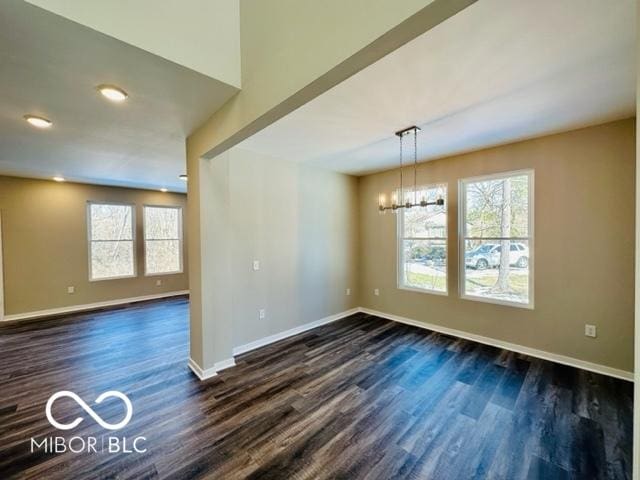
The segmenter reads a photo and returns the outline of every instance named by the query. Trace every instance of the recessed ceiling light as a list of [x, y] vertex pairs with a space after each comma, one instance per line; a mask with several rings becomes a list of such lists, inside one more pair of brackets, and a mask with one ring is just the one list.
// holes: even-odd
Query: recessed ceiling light
[[103, 96], [111, 101], [118, 102], [122, 102], [127, 99], [128, 95], [124, 90], [118, 87], [111, 85], [99, 85], [97, 88], [98, 90]]
[[52, 177], [53, 180], [57, 182], [64, 182], [65, 180], [65, 178], [61, 176], [56, 176]]
[[181, 174], [180, 176], [179, 174], [179, 179], [184, 180], [182, 181], [186, 181], [188, 180], [188, 176], [185, 174]]
[[24, 116], [25, 120], [32, 125], [38, 128], [48, 128], [52, 126], [52, 121], [46, 118], [34, 115], [28, 114]]
[[161, 188], [160, 191], [164, 193], [168, 192], [168, 189], [166, 188]]

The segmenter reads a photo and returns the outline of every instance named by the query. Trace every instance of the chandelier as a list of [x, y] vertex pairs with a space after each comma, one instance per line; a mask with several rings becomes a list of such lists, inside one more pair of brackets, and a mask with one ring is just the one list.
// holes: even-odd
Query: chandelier
[[[423, 196], [418, 203], [417, 198], [417, 134], [421, 129], [416, 126], [411, 126], [394, 133], [399, 138], [400, 152], [399, 158], [400, 162], [400, 178], [399, 189], [395, 193], [391, 195], [391, 205], [386, 205], [386, 198], [384, 194], [379, 194], [378, 205], [378, 209], [380, 213], [385, 213], [388, 209], [395, 213], [402, 208], [409, 209], [415, 207], [426, 207], [432, 205], [444, 206], [444, 198], [439, 198], [434, 201], [427, 201], [427, 197]], [[405, 192], [403, 174], [403, 141], [405, 136], [409, 136], [413, 133], [413, 198], [406, 197]]]

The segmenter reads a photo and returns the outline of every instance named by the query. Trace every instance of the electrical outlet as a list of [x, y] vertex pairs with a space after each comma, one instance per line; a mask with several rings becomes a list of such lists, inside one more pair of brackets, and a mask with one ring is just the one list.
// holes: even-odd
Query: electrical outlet
[[585, 336], [591, 337], [595, 338], [597, 335], [596, 325], [585, 324]]
[[162, 285], [162, 281], [161, 279], [157, 279], [155, 284], [157, 285], [155, 286], [160, 286]]
[[255, 271], [259, 271], [260, 269], [260, 261], [258, 260], [254, 260], [253, 263], [253, 270]]
[[266, 310], [264, 309], [260, 309], [259, 312], [259, 319], [265, 319], [266, 315]]
[[73, 286], [68, 286], [67, 289], [67, 293], [70, 294], [74, 294], [75, 292], [75, 287]]
[[374, 294], [375, 296], [379, 296], [380, 292], [378, 288], [377, 288], [375, 289], [374, 290]]
[[346, 295], [349, 296], [351, 295], [351, 290], [352, 289], [348, 288], [346, 290]]

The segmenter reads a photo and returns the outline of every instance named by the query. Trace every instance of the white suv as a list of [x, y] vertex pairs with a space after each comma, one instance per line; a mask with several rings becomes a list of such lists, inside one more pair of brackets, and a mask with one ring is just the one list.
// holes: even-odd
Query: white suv
[[[465, 265], [479, 270], [498, 267], [500, 262], [501, 245], [487, 243], [465, 253]], [[511, 265], [521, 268], [528, 268], [529, 250], [527, 246], [521, 243], [517, 243], [511, 242], [510, 249], [509, 261]]]

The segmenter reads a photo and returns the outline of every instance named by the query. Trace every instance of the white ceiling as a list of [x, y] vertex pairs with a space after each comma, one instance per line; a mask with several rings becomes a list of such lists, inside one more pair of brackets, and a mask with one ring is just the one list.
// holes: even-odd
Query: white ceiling
[[[233, 87], [21, 1], [0, 2], [0, 174], [49, 178], [55, 174], [81, 182], [149, 188], [165, 187], [175, 191], [186, 191], [185, 184], [176, 177], [185, 171], [185, 140], [188, 134], [238, 90]], [[102, 83], [116, 84], [129, 92], [129, 99], [123, 104], [111, 104], [97, 93], [95, 87]], [[46, 130], [34, 129], [22, 119], [28, 113], [43, 115], [53, 121], [53, 127]]]
[[32, 4], [103, 33], [233, 86], [240, 87], [240, 37], [239, 0], [107, 0], [25, 0]]
[[533, 1], [481, 0], [457, 15], [320, 96], [242, 143], [243, 148], [351, 174], [364, 174], [397, 166], [399, 145], [393, 131], [415, 124], [424, 128], [419, 137], [419, 158], [427, 160], [635, 115], [635, 0], [539, 0]]

